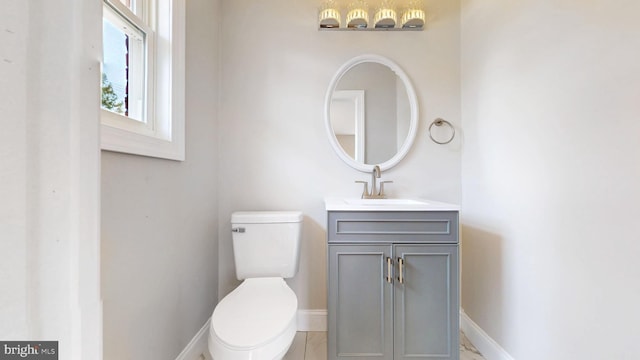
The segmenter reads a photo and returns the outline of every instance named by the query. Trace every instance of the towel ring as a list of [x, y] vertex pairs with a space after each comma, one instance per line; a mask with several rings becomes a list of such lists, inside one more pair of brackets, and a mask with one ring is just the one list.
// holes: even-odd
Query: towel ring
[[[429, 135], [432, 141], [433, 141], [438, 144], [444, 145], [449, 143], [454, 139], [455, 135], [455, 129], [453, 125], [449, 122], [443, 119], [439, 118], [436, 118], [431, 124], [428, 129]], [[431, 133], [432, 128], [435, 124], [437, 126], [441, 126], [444, 124], [450, 127], [452, 132], [451, 137], [446, 141], [437, 141], [432, 135], [432, 131]]]

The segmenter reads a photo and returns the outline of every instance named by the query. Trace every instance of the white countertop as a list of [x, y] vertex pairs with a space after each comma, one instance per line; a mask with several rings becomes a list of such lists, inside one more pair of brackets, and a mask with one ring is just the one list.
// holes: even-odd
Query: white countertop
[[436, 201], [420, 199], [405, 198], [399, 199], [371, 199], [349, 198], [337, 198], [329, 197], [325, 199], [325, 207], [327, 211], [459, 211], [460, 207], [459, 205], [440, 202]]

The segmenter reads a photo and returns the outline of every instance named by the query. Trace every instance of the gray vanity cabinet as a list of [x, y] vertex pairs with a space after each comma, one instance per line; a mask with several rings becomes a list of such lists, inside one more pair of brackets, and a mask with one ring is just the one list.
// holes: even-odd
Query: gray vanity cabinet
[[447, 360], [459, 358], [459, 341], [458, 268], [458, 245], [394, 245], [395, 257], [404, 260], [402, 285], [396, 278], [394, 297], [394, 359], [403, 359], [410, 358]]
[[406, 359], [459, 360], [458, 233], [458, 213], [454, 211], [388, 212], [339, 212], [328, 213], [328, 360], [369, 359]]
[[328, 307], [329, 311], [328, 330], [329, 337], [328, 344], [330, 351], [329, 359], [360, 359], [364, 358], [377, 359], [393, 359], [393, 315], [391, 306], [394, 289], [382, 280], [386, 273], [386, 259], [392, 256], [390, 247], [386, 245], [329, 245], [329, 290]]

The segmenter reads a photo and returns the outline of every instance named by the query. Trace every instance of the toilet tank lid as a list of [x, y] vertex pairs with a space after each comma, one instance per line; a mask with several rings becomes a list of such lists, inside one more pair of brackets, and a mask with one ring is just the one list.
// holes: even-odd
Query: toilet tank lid
[[233, 213], [231, 219], [231, 223], [243, 224], [262, 223], [297, 223], [303, 221], [303, 213], [299, 211], [239, 211]]

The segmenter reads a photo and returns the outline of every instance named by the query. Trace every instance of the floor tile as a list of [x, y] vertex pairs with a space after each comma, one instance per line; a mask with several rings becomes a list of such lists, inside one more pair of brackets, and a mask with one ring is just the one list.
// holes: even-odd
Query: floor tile
[[[282, 360], [327, 360], [327, 332], [297, 332], [292, 344], [289, 350]], [[460, 360], [486, 360], [461, 331], [460, 338]]]
[[288, 351], [285, 355], [283, 360], [305, 360], [305, 354], [307, 339], [307, 332], [297, 332], [295, 336], [292, 344]]
[[460, 360], [485, 360], [485, 359], [469, 340], [462, 331], [460, 334]]
[[327, 332], [307, 332], [307, 342], [305, 356], [305, 360], [327, 360]]

